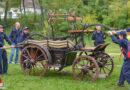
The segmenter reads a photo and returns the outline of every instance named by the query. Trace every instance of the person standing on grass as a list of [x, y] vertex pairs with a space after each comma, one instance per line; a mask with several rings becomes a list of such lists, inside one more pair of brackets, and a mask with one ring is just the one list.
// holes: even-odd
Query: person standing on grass
[[126, 31], [123, 31], [119, 32], [119, 36], [117, 37], [120, 39], [116, 39], [113, 35], [113, 33], [116, 34], [116, 32], [109, 31], [108, 33], [111, 35], [111, 38], [113, 42], [120, 45], [121, 49], [121, 50], [123, 53], [124, 57], [124, 61], [121, 71], [119, 81], [117, 84], [117, 86], [124, 86], [124, 81], [126, 80], [129, 84], [130, 86], [130, 58], [128, 58], [127, 53], [130, 47], [129, 46], [129, 42], [127, 38], [126, 39], [127, 36]]
[[92, 35], [92, 40], [95, 40], [94, 45], [94, 46], [98, 46], [100, 44], [104, 44], [104, 42], [105, 44], [104, 39], [106, 39], [106, 35], [104, 31], [101, 30], [101, 26], [96, 26], [97, 31], [96, 29], [95, 33], [94, 31]]
[[[19, 36], [21, 31], [20, 28], [20, 24], [21, 23], [17, 22], [15, 23], [15, 27], [13, 27], [10, 33], [9, 37], [14, 46], [18, 45], [16, 44], [19, 43]], [[12, 47], [11, 52], [9, 60], [9, 64], [12, 64], [13, 58], [15, 51], [16, 50], [15, 63], [16, 65], [18, 63], [19, 53], [19, 48], [13, 48]]]
[[[10, 40], [3, 31], [3, 27], [4, 26], [0, 25], [0, 48], [3, 48], [1, 49], [0, 50], [0, 75], [7, 75], [8, 64], [7, 57], [7, 53], [5, 49], [6, 49], [6, 47], [4, 43], [4, 39], [5, 40], [11, 45], [12, 45], [11, 41]], [[10, 46], [13, 48], [15, 46]]]

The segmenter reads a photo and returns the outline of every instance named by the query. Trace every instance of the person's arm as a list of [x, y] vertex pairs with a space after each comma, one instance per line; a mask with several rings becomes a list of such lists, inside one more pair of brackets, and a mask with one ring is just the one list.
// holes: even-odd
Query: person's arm
[[103, 30], [103, 39], [106, 39], [106, 34]]
[[117, 44], [121, 44], [122, 42], [122, 40], [117, 39], [112, 35], [111, 34], [111, 38], [113, 42]]
[[96, 40], [96, 35], [94, 31], [92, 35], [92, 40]]
[[115, 36], [118, 40], [119, 38], [118, 34], [115, 34]]
[[3, 47], [4, 45], [4, 44], [0, 42], [0, 47]]
[[13, 29], [10, 31], [9, 37], [12, 42]]
[[4, 37], [6, 41], [7, 41], [9, 45], [12, 45], [12, 43], [10, 39], [8, 38], [6, 34], [4, 34]]

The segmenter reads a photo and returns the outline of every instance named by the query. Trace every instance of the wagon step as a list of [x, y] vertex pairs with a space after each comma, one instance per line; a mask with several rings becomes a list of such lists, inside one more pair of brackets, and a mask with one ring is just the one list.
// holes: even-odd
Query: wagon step
[[62, 67], [60, 66], [62, 65], [49, 65], [49, 69], [56, 69], [56, 70]]
[[98, 78], [106, 78], [108, 75], [109, 74], [98, 74]]
[[[98, 76], [98, 78], [105, 78], [109, 75], [107, 74], [103, 74], [99, 73]], [[92, 77], [95, 77], [96, 74], [93, 74]]]

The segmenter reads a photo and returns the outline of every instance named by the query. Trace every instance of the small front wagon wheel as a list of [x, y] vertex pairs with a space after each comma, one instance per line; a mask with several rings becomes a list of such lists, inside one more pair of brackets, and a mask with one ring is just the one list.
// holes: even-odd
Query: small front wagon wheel
[[76, 80], [81, 81], [85, 80], [94, 82], [97, 78], [98, 76], [98, 65], [95, 60], [95, 59], [89, 56], [85, 55], [86, 56], [80, 56], [74, 60], [72, 68], [74, 76], [76, 79]]

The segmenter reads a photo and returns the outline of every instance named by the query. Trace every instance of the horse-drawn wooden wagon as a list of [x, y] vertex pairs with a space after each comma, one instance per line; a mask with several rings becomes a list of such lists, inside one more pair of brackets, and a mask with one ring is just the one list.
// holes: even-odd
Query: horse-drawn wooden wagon
[[[83, 25], [83, 29], [81, 30], [69, 30], [68, 33], [69, 33], [67, 36], [63, 37], [54, 37], [54, 33], [52, 29], [52, 38], [49, 34], [49, 36], [45, 36], [40, 34], [34, 34], [27, 38], [22, 44], [24, 45], [23, 49], [21, 53], [20, 60], [21, 67], [23, 71], [26, 75], [37, 75], [41, 76], [45, 75], [46, 71], [50, 69], [51, 68], [57, 69], [58, 67], [58, 71], [60, 71], [64, 68], [72, 65], [72, 68], [73, 74], [77, 81], [78, 80], [80, 81], [85, 80], [92, 81], [94, 82], [97, 78], [99, 74], [99, 73], [104, 74], [105, 74], [108, 76], [112, 73], [114, 65], [113, 60], [108, 54], [104, 52], [105, 48], [109, 45], [107, 44], [103, 44], [99, 45], [96, 47], [87, 47], [84, 42], [85, 42], [84, 38], [84, 34], [93, 32], [93, 30], [86, 30], [88, 27], [96, 25], [100, 25], [108, 28], [109, 27], [99, 24], [95, 24], [91, 25]], [[67, 20], [74, 21], [74, 22], [82, 20], [83, 19], [69, 14], [55, 14], [49, 13], [50, 16], [49, 23], [53, 22], [54, 24], [55, 20], [66, 20], [62, 18], [54, 18], [54, 16], [65, 16]], [[41, 40], [37, 40], [33, 37], [37, 36], [44, 38]], [[31, 40], [28, 38], [32, 37], [33, 39]]]

